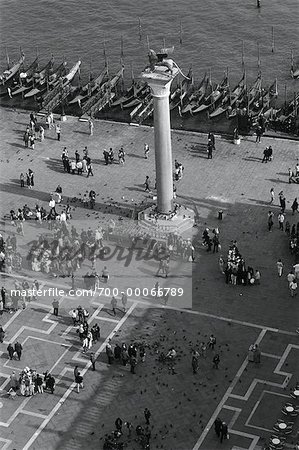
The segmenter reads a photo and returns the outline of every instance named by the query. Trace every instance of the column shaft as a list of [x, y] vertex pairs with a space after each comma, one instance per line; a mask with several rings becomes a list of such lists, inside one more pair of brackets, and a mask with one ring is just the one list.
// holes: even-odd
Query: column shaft
[[170, 124], [169, 97], [168, 92], [166, 95], [161, 95], [157, 96], [153, 93], [154, 103], [154, 124], [155, 146], [156, 181], [157, 189], [157, 212], [164, 214], [168, 214], [172, 212], [173, 208], [173, 185], [172, 162], [171, 137]]

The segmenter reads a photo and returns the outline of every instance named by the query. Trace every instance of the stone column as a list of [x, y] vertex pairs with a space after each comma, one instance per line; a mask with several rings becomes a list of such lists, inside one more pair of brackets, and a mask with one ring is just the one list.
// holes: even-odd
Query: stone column
[[151, 89], [154, 105], [154, 125], [155, 147], [156, 184], [157, 188], [157, 212], [163, 214], [170, 214], [173, 210], [173, 175], [172, 160], [171, 137], [169, 99], [171, 82], [178, 73], [178, 69], [174, 69], [173, 74], [169, 74], [164, 66], [157, 66], [154, 72], [143, 72], [142, 77], [147, 82]]

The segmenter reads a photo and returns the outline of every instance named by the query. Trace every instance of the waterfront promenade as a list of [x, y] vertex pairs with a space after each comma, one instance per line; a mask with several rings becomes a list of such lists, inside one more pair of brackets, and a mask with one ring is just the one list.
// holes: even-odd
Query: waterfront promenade
[[[171, 261], [169, 279], [158, 278], [162, 286], [184, 286], [184, 298], [170, 300], [165, 308], [153, 299], [131, 297], [126, 314], [118, 309], [116, 317], [111, 315], [110, 298], [94, 296], [83, 301], [90, 312], [90, 323], [98, 322], [101, 328], [101, 339], [93, 348], [98, 358], [95, 373], [89, 369], [89, 355], [83, 355], [69, 314], [70, 310], [82, 303], [83, 299], [62, 295], [58, 318], [52, 315], [52, 298], [46, 295], [13, 314], [3, 313], [0, 324], [6, 328], [5, 342], [1, 346], [1, 381], [4, 388], [13, 369], [17, 372], [27, 365], [40, 371], [51, 370], [58, 382], [53, 396], [46, 393], [30, 398], [18, 397], [14, 399], [0, 398], [2, 449], [100, 449], [104, 434], [114, 429], [114, 421], [118, 416], [135, 424], [144, 423], [143, 410], [147, 406], [152, 412], [152, 447], [173, 450], [232, 448], [254, 449], [265, 444], [294, 383], [298, 356], [298, 316], [297, 297], [290, 298], [286, 276], [295, 261], [289, 251], [287, 234], [278, 230], [278, 192], [283, 190], [287, 200], [286, 219], [291, 223], [298, 222], [298, 216], [292, 216], [290, 205], [298, 194], [298, 185], [288, 183], [288, 167], [294, 167], [299, 157], [298, 143], [294, 141], [264, 138], [258, 146], [253, 137], [245, 138], [238, 147], [225, 138], [216, 137], [216, 148], [211, 161], [206, 158], [207, 135], [173, 132], [173, 157], [184, 165], [184, 176], [177, 186], [177, 200], [195, 209], [198, 223], [194, 230], [195, 262], [178, 264]], [[4, 236], [16, 232], [5, 215], [26, 203], [33, 208], [37, 202], [47, 209], [51, 192], [60, 184], [63, 190], [63, 198], [79, 199], [93, 188], [97, 195], [95, 211], [84, 209], [79, 201], [72, 203], [72, 221], [78, 229], [102, 225], [112, 218], [117, 222], [121, 211], [127, 211], [130, 217], [132, 206], [151, 199], [142, 186], [148, 174], [154, 184], [153, 130], [149, 128], [95, 121], [94, 135], [89, 137], [88, 124], [71, 117], [61, 125], [61, 141], [57, 142], [55, 130], [46, 130], [44, 142], [35, 144], [35, 150], [25, 149], [22, 137], [29, 120], [29, 113], [1, 109], [1, 232]], [[226, 285], [218, 265], [219, 254], [208, 254], [201, 244], [202, 230], [217, 227], [220, 231], [221, 251], [225, 257], [231, 240], [236, 240], [246, 263], [261, 272], [261, 285], [249, 287]], [[116, 260], [108, 261], [112, 287], [153, 287], [157, 280], [155, 276], [159, 263], [153, 261], [138, 261], [134, 259], [128, 267]], [[144, 340], [149, 345], [145, 362], [137, 365], [136, 376], [120, 365], [107, 366], [105, 348], [108, 337], [114, 343]], [[86, 145], [92, 158], [94, 178], [63, 173], [61, 154], [64, 146], [73, 158], [76, 148], [81, 154]], [[217, 347], [221, 360], [218, 372], [212, 368], [212, 350], [200, 360], [198, 373], [194, 376], [191, 365], [191, 349], [208, 340], [212, 332], [217, 338]], [[156, 343], [166, 351], [173, 345], [179, 353], [175, 375], [158, 362], [154, 348]], [[21, 269], [15, 276], [38, 278], [44, 287], [54, 286], [69, 289], [69, 279], [55, 279]], [[28, 252], [28, 244], [42, 231], [33, 223], [24, 223], [24, 237], [18, 236], [18, 245], [23, 256]], [[103, 150], [112, 147], [116, 154], [121, 145], [126, 153], [125, 165], [104, 165]], [[221, 445], [213, 431], [213, 422], [218, 415], [228, 423], [230, 438]], [[6, 350], [9, 340], [23, 342], [24, 351], [22, 361], [8, 361]], [[261, 366], [255, 366], [247, 360], [248, 347], [258, 341], [262, 352]], [[31, 190], [19, 186], [19, 175], [29, 168], [35, 172], [35, 187]], [[76, 364], [83, 370], [85, 389], [78, 394], [74, 389], [73, 370]], [[263, 149], [268, 145], [272, 145], [274, 157], [272, 162], [262, 164]], [[275, 213], [273, 233], [268, 233], [267, 216], [269, 208]], [[279, 258], [285, 263], [283, 277], [278, 278], [276, 264]], [[7, 289], [12, 288], [14, 277], [1, 277]], [[143, 147], [146, 141], [150, 147], [150, 158], [144, 160]], [[294, 442], [298, 426], [298, 418], [288, 443]], [[132, 439], [127, 448], [135, 450], [141, 447]], [[274, 205], [269, 205], [272, 186], [276, 195]], [[223, 222], [217, 220], [219, 209], [223, 210]], [[102, 270], [103, 262], [97, 261], [97, 269]]]

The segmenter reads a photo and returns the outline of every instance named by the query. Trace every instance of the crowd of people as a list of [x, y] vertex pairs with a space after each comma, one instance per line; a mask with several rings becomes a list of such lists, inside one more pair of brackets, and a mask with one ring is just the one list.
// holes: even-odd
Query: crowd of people
[[38, 373], [35, 369], [32, 369], [28, 367], [25, 367], [18, 376], [14, 370], [10, 376], [9, 383], [10, 387], [7, 393], [12, 397], [19, 395], [28, 397], [33, 396], [37, 394], [43, 394], [45, 389], [52, 394], [54, 394], [55, 386], [56, 381], [52, 374], [47, 371], [42, 374]]
[[226, 260], [221, 254], [219, 260], [219, 268], [221, 273], [225, 276], [225, 280], [226, 284], [237, 285], [247, 285], [260, 284], [261, 274], [258, 269], [254, 270], [250, 265], [246, 267], [245, 260], [239, 251], [236, 241], [232, 241], [228, 251]]

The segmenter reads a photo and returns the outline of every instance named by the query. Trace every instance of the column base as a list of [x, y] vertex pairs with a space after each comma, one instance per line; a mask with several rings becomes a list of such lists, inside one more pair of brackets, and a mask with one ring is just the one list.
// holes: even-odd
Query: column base
[[169, 214], [163, 214], [158, 212], [156, 205], [147, 208], [138, 214], [138, 222], [141, 227], [145, 229], [154, 229], [161, 232], [170, 233], [175, 233], [181, 235], [191, 229], [195, 226], [195, 214], [193, 210], [182, 205], [176, 204], [173, 206], [175, 207], [173, 212]]

